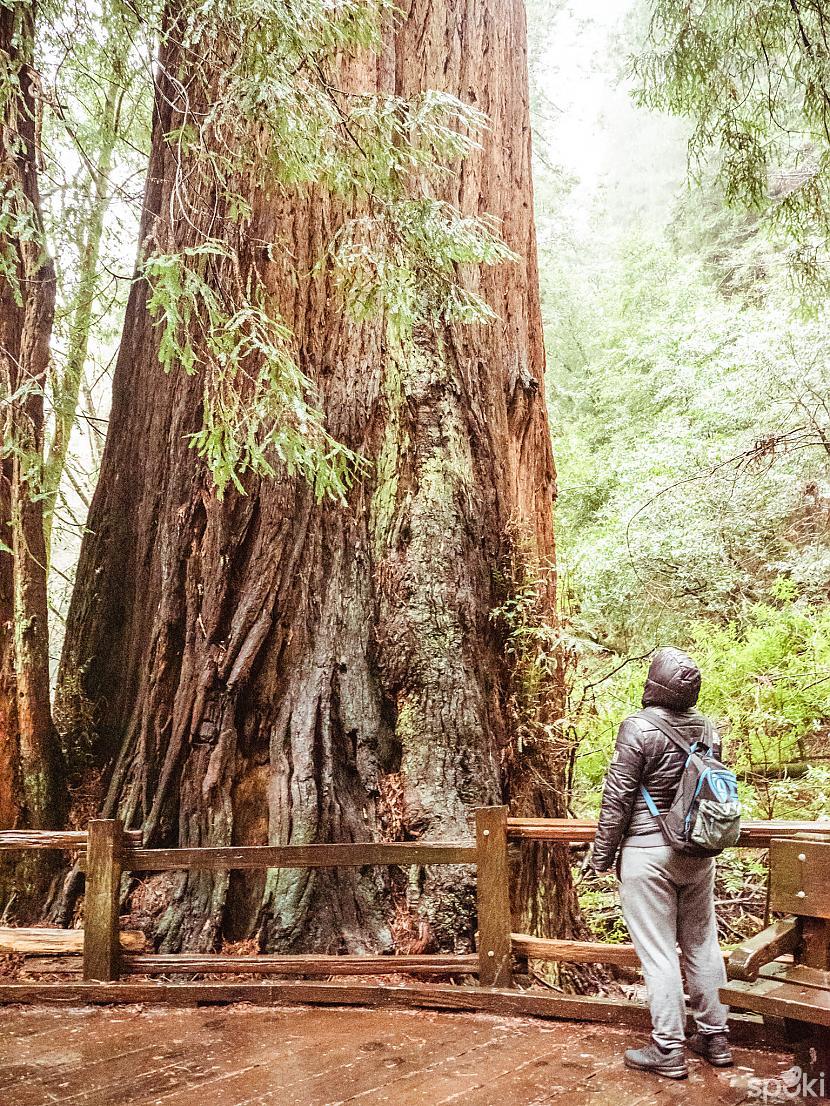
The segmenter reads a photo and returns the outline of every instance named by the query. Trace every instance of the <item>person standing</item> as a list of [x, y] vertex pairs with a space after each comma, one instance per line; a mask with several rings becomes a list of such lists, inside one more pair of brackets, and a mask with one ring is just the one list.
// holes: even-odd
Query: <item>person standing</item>
[[[695, 709], [701, 687], [701, 673], [694, 660], [677, 648], [662, 648], [653, 656], [645, 686], [641, 711], [622, 722], [604, 785], [601, 809], [590, 865], [598, 872], [609, 872], [616, 864], [623, 915], [644, 972], [652, 1023], [652, 1041], [647, 1047], [625, 1051], [625, 1066], [677, 1079], [687, 1077], [685, 1045], [717, 1067], [733, 1063], [727, 1035], [727, 1007], [720, 1002], [718, 991], [727, 979], [719, 945], [714, 900], [715, 859], [679, 853], [664, 841], [659, 816], [670, 810], [688, 755], [647, 716], [655, 716], [690, 745], [698, 741], [710, 746], [716, 758], [720, 756], [720, 740], [712, 723]], [[686, 1042], [686, 1011], [678, 943], [681, 950], [696, 1033]]]

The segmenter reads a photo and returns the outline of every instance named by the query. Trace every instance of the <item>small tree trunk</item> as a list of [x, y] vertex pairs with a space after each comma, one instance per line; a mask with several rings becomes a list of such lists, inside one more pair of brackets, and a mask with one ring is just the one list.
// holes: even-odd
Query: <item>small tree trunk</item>
[[[3, 441], [4, 453], [0, 498], [5, 505], [3, 530], [12, 539], [0, 555], [0, 664], [0, 688], [6, 700], [0, 712], [4, 732], [0, 736], [0, 808], [9, 824], [37, 828], [60, 825], [66, 808], [59, 749], [51, 718], [50, 702], [46, 558], [41, 490], [45, 391], [55, 299], [55, 272], [45, 247], [36, 164], [37, 136], [34, 54], [34, 6], [0, 7], [0, 46], [19, 82], [17, 92], [3, 105], [3, 173], [7, 200], [29, 231], [2, 244], [17, 260], [16, 272], [0, 286], [0, 381], [10, 400], [6, 406]], [[48, 859], [31, 864], [30, 879], [17, 881], [17, 908], [43, 905], [39, 900], [53, 863]]]
[[49, 357], [48, 347], [54, 304], [54, 270], [50, 261], [42, 261], [30, 279], [21, 344], [18, 352], [19, 386], [32, 386], [28, 399], [12, 406], [12, 439], [15, 451], [12, 464], [11, 507], [14, 568], [14, 649], [17, 687], [17, 715], [23, 800], [29, 828], [43, 828], [55, 825], [54, 819], [61, 817], [60, 761], [51, 720], [50, 698], [47, 577], [41, 484], [44, 412], [43, 396]]
[[[12, 547], [12, 459], [4, 457], [0, 462], [0, 828], [10, 828], [19, 825], [20, 809], [19, 763], [14, 641], [14, 565]], [[3, 293], [0, 289], [0, 312], [4, 312]], [[8, 386], [4, 378], [0, 384], [4, 390]], [[6, 423], [4, 418], [4, 441]]]
[[[103, 111], [99, 124], [102, 136], [90, 186], [89, 207], [80, 235], [78, 285], [72, 308], [66, 363], [53, 397], [54, 415], [54, 429], [46, 457], [44, 487], [44, 522], [47, 556], [51, 558], [51, 534], [55, 508], [69, 450], [72, 432], [77, 414], [88, 351], [93, 312], [98, 285], [98, 270], [105, 218], [110, 202], [109, 180], [119, 123], [120, 107], [124, 93], [125, 66], [120, 55], [110, 56], [113, 72], [107, 84]], [[126, 41], [122, 35], [113, 34], [110, 38], [111, 51], [126, 51]]]

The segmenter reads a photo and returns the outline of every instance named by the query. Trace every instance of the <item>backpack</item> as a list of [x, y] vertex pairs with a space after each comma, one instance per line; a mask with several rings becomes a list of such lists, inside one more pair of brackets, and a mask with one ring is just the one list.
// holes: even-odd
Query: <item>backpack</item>
[[661, 814], [645, 786], [640, 789], [650, 813], [658, 820], [666, 843], [677, 851], [691, 856], [714, 857], [725, 848], [736, 844], [740, 833], [741, 805], [738, 796], [736, 775], [713, 756], [710, 746], [699, 740], [691, 745], [663, 719], [646, 709], [641, 714], [688, 755], [670, 810], [665, 814]]

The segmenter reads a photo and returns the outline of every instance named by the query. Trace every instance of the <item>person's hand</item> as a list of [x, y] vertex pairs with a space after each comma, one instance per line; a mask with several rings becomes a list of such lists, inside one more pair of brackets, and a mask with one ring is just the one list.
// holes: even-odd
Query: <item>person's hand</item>
[[588, 859], [588, 866], [596, 875], [605, 874], [611, 871], [613, 867], [613, 861], [609, 864], [598, 864], [593, 854], [593, 852]]

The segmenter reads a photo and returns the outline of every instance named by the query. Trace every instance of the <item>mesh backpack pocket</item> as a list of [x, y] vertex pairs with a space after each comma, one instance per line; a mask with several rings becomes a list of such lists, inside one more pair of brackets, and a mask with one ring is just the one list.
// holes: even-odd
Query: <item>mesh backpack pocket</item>
[[690, 827], [689, 841], [707, 850], [719, 850], [736, 844], [740, 835], [741, 806], [738, 800], [726, 802], [704, 799], [699, 802], [694, 822]]

